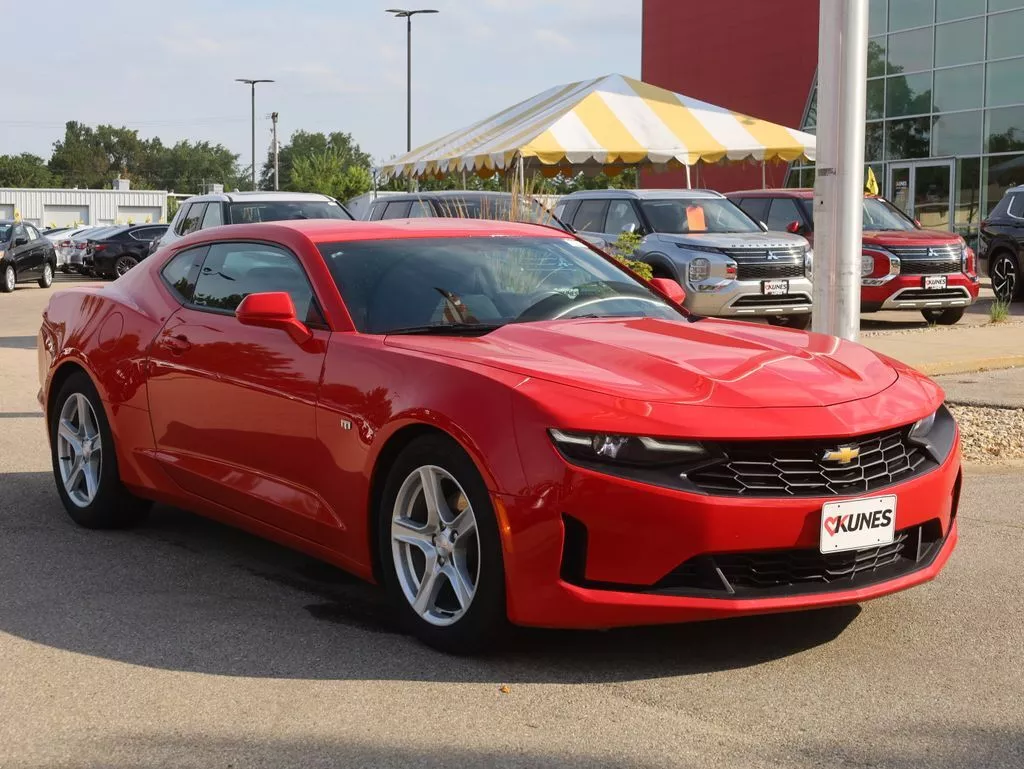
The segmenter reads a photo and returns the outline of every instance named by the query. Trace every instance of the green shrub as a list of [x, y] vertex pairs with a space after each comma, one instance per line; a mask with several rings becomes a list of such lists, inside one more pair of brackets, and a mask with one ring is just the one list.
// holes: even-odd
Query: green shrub
[[650, 280], [653, 276], [652, 268], [649, 264], [631, 258], [643, 240], [642, 236], [637, 233], [624, 231], [620, 233], [616, 241], [611, 247], [611, 255], [644, 280]]

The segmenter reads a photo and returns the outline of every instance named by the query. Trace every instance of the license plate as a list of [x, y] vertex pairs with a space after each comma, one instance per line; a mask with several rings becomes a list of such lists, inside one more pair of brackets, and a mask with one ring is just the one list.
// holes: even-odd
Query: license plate
[[897, 500], [895, 495], [826, 503], [822, 507], [820, 530], [820, 552], [825, 553], [861, 549], [890, 543], [894, 541], [896, 506]]
[[786, 295], [789, 291], [789, 280], [766, 280], [762, 282], [762, 293], [769, 296]]
[[938, 276], [924, 276], [923, 281], [923, 286], [925, 290], [939, 290], [947, 288], [947, 277], [943, 275]]

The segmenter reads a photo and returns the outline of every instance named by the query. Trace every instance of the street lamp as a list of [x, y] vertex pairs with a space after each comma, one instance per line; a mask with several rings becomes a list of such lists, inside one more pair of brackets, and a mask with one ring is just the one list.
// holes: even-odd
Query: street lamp
[[252, 189], [256, 191], [256, 151], [255, 128], [255, 86], [259, 83], [272, 83], [276, 81], [269, 79], [250, 79], [236, 78], [236, 82], [244, 83], [250, 85], [251, 89], [251, 115], [252, 159], [251, 177], [252, 183]]
[[411, 28], [412, 17], [417, 14], [434, 14], [440, 12], [434, 9], [415, 9], [411, 10], [403, 9], [387, 9], [386, 12], [392, 14], [397, 18], [405, 18], [407, 21], [407, 152], [411, 151]]

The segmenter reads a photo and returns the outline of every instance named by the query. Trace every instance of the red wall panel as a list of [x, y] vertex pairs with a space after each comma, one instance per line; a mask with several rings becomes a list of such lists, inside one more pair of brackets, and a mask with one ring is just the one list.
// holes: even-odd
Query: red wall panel
[[[799, 127], [814, 78], [817, 61], [818, 0], [643, 0], [641, 80], [655, 85], [746, 114], [795, 128]], [[703, 166], [700, 171], [701, 185], [723, 191], [762, 186], [760, 164], [738, 164], [729, 166]], [[660, 188], [686, 186], [683, 172], [643, 173], [643, 186]], [[768, 186], [779, 186], [784, 179], [785, 164], [768, 165]]]

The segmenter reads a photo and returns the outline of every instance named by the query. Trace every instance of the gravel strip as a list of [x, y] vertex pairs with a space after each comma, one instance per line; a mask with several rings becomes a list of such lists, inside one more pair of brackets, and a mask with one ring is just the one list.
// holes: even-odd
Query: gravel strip
[[958, 422], [961, 432], [963, 457], [967, 460], [987, 464], [994, 464], [1007, 460], [1024, 459], [1024, 409], [1009, 409], [950, 405], [949, 408]]
[[997, 323], [988, 322], [980, 324], [968, 324], [948, 326], [934, 325], [924, 325], [906, 328], [860, 330], [860, 337], [881, 337], [939, 332], [946, 333], [962, 331], [966, 329], [996, 327], [1005, 327], [1024, 326], [1024, 322], [1016, 317], [1009, 320]]

